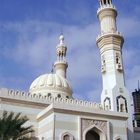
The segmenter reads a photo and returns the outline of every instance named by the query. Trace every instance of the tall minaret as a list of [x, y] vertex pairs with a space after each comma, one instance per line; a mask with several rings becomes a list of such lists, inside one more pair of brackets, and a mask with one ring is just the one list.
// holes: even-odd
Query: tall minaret
[[[98, 35], [97, 40], [97, 45], [100, 50], [101, 58], [101, 68], [103, 83], [103, 88], [101, 96], [101, 100], [102, 104], [106, 110], [111, 110], [111, 111], [131, 113], [130, 104], [130, 100], [129, 93], [125, 86], [124, 75], [124, 71], [122, 57], [122, 48], [124, 40], [123, 36], [120, 33], [117, 29], [116, 20], [117, 15], [117, 11], [115, 7], [113, 6], [112, 1], [113, 0], [99, 0], [100, 2], [100, 6], [97, 12], [98, 17], [100, 22], [101, 29], [101, 33]], [[129, 130], [133, 131], [132, 124], [131, 115], [129, 118]], [[134, 138], [130, 136], [131, 140]]]
[[66, 56], [67, 48], [64, 42], [64, 36], [61, 34], [59, 38], [60, 41], [56, 48], [57, 60], [54, 64], [54, 66], [56, 74], [57, 74], [65, 78], [66, 78], [66, 72], [68, 65], [66, 60]]
[[124, 40], [122, 35], [118, 32], [116, 24], [116, 20], [117, 12], [115, 8], [112, 4], [112, 0], [100, 0], [100, 7], [97, 12], [98, 17], [100, 21], [101, 29], [101, 33], [97, 38], [97, 46], [99, 47], [101, 56], [101, 67], [103, 82], [103, 89], [101, 97], [101, 101], [104, 106], [104, 108], [109, 110], [121, 112], [128, 112], [127, 97], [127, 91], [125, 87], [124, 76], [124, 72], [122, 60], [122, 47]]

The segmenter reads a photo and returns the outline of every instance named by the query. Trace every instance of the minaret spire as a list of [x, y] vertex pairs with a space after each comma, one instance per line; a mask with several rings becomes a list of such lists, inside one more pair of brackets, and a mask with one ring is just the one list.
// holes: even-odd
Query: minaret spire
[[68, 65], [66, 59], [67, 46], [65, 45], [64, 40], [64, 36], [61, 32], [61, 35], [59, 37], [59, 43], [56, 48], [57, 59], [55, 63], [54, 62], [54, 66], [56, 74], [63, 76], [65, 79], [66, 77], [66, 72]]

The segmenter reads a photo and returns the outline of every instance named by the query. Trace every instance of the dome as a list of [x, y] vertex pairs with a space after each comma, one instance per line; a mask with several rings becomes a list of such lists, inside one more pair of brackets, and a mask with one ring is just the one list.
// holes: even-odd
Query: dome
[[30, 87], [29, 92], [32, 94], [37, 94], [45, 96], [57, 97], [70, 98], [72, 97], [72, 90], [67, 80], [68, 79], [66, 79], [60, 75], [56, 74], [44, 74], [40, 76], [33, 81]]

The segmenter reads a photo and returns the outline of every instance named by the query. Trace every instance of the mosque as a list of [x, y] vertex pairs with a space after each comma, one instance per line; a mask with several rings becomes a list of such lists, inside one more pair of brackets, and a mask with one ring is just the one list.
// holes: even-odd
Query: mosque
[[99, 19], [100, 23], [101, 30], [100, 34], [96, 38], [97, 47], [99, 48], [101, 57], [101, 70], [103, 85], [101, 96], [101, 103], [96, 103], [82, 100], [78, 100], [73, 98], [73, 92], [71, 87], [67, 79], [67, 73], [68, 63], [66, 59], [67, 46], [65, 44], [64, 37], [62, 34], [59, 38], [59, 43], [56, 48], [57, 59], [54, 64], [54, 73], [45, 74], [41, 75], [33, 81], [29, 89], [29, 93], [2, 88], [0, 90], [0, 113], [4, 110], [16, 112], [21, 112], [25, 115], [27, 115], [30, 120], [28, 124], [34, 126], [35, 133], [33, 135], [37, 137], [40, 140], [134, 140], [134, 132], [132, 124], [132, 118], [130, 106], [130, 100], [129, 93], [125, 85], [124, 72], [123, 62], [122, 57], [122, 50], [124, 39], [120, 32], [118, 31], [116, 23], [117, 11], [111, 0], [99, 0], [100, 6], [97, 11], [97, 15]]

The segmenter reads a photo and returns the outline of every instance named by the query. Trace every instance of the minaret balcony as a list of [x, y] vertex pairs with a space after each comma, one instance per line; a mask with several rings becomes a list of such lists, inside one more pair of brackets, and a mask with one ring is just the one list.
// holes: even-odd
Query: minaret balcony
[[[120, 51], [123, 45], [124, 41], [124, 39], [120, 32], [110, 32], [108, 33], [103, 33], [100, 35], [98, 35], [98, 37], [96, 39], [97, 46], [99, 47], [101, 52], [104, 51], [106, 51], [104, 49], [106, 48], [107, 51], [109, 49], [110, 50], [111, 49], [115, 49], [119, 51]], [[113, 44], [110, 46], [108, 45]], [[105, 45], [105, 48], [104, 47]]]
[[102, 10], [109, 8], [116, 10], [116, 7], [112, 4], [105, 4], [107, 5], [102, 5], [98, 8], [97, 13], [98, 13]]
[[111, 30], [113, 31], [105, 33], [103, 32], [96, 37], [96, 41], [105, 36], [109, 36], [116, 35], [123, 37], [121, 33], [122, 32], [116, 31]]

